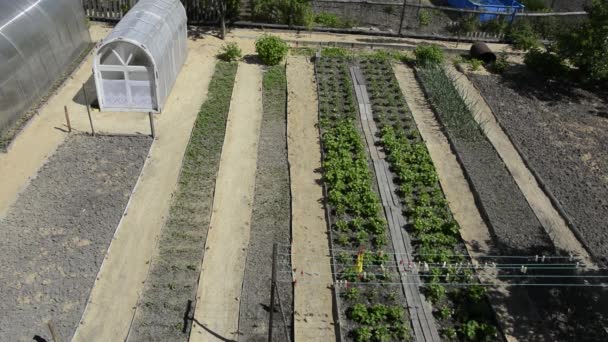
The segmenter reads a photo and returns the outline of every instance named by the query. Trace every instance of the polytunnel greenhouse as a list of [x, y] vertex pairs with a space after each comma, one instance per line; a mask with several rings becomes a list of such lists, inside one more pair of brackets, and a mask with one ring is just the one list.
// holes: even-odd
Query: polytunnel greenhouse
[[6, 128], [41, 100], [88, 46], [91, 42], [84, 11], [80, 0], [0, 0], [0, 131]]
[[94, 74], [99, 105], [101, 110], [120, 111], [146, 111], [161, 112], [187, 56], [187, 18], [185, 9], [179, 0], [140, 0], [122, 19], [97, 48], [94, 66]]

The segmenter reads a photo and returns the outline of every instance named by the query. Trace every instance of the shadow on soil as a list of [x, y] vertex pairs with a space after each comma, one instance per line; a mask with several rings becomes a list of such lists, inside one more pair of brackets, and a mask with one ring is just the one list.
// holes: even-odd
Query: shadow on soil
[[608, 90], [604, 89], [599, 85], [587, 85], [571, 81], [550, 79], [530, 71], [524, 65], [513, 67], [507, 72], [502, 75], [501, 81], [507, 86], [523, 97], [535, 99], [552, 104], [556, 104], [559, 102], [573, 102], [579, 104], [583, 104], [590, 100], [592, 94], [604, 99], [608, 98]]
[[[75, 95], [72, 99], [73, 102], [82, 105], [86, 105], [85, 97], [88, 102], [89, 106], [92, 108], [98, 109], [99, 107], [96, 90], [95, 81], [92, 73], [89, 78]], [[84, 96], [86, 92], [86, 97]]]
[[[506, 288], [502, 291], [490, 288], [488, 292], [496, 311], [504, 310], [502, 317], [504, 325], [512, 329], [511, 334], [520, 341], [541, 342], [566, 341], [608, 341], [608, 289], [600, 285], [605, 281], [606, 271], [586, 269], [584, 267], [574, 268], [576, 260], [570, 261], [567, 253], [557, 253], [557, 255], [563, 255], [567, 258], [551, 261], [547, 260], [543, 263], [534, 260], [510, 259], [501, 259], [500, 263], [511, 263], [515, 264], [528, 263], [540, 268], [522, 273], [521, 269], [499, 270], [498, 275], [502, 281], [519, 285]], [[526, 251], [510, 251], [509, 255], [533, 255]]]

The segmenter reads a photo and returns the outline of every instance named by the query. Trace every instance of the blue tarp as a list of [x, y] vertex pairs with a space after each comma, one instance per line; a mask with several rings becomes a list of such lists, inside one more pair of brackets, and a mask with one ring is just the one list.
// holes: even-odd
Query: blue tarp
[[[479, 10], [483, 11], [500, 12], [511, 13], [523, 10], [525, 6], [514, 0], [448, 0], [448, 2], [452, 7]], [[484, 22], [496, 19], [498, 15], [486, 14], [479, 14], [479, 21]]]

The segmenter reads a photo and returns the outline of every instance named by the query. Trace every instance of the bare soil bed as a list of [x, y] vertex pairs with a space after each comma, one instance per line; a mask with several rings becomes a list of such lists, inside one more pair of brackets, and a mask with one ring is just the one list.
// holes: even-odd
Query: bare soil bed
[[[442, 125], [470, 183], [484, 219], [492, 230], [496, 244], [503, 254], [510, 255], [532, 255], [553, 250], [552, 244], [534, 213], [498, 154], [478, 126], [467, 133], [462, 133], [464, 129], [448, 124], [447, 117], [451, 114], [441, 108], [439, 101], [447, 96], [438, 92], [439, 87], [433, 86], [433, 82], [450, 83], [446, 75], [444, 79], [433, 76], [434, 71], [430, 69], [417, 69], [417, 75], [437, 115], [438, 120]], [[459, 97], [454, 88], [452, 97]]]
[[63, 341], [70, 339], [80, 319], [98, 271], [143, 165], [152, 140], [147, 137], [94, 137], [75, 135], [69, 138], [46, 163], [0, 222], [0, 257], [2, 264], [0, 275], [0, 313], [0, 341], [31, 341], [36, 335], [50, 341], [51, 339], [46, 323], [50, 319]]
[[[265, 73], [263, 83], [263, 105], [264, 109], [259, 141], [255, 191], [249, 245], [245, 270], [240, 310], [239, 331], [243, 341], [266, 341], [268, 333], [268, 318], [269, 310], [273, 243], [287, 245], [291, 242], [290, 211], [290, 183], [287, 156], [286, 115], [286, 88], [285, 67], [280, 65], [268, 69]], [[293, 312], [293, 287], [290, 283], [282, 282], [278, 284], [284, 312], [289, 313]], [[275, 322], [274, 331], [274, 339], [285, 340], [289, 337], [284, 336], [284, 329]], [[291, 315], [287, 315], [288, 323], [288, 331], [291, 331]], [[277, 315], [276, 321], [282, 322]]]
[[503, 77], [495, 76], [470, 75], [471, 79], [489, 104], [503, 128], [551, 193], [555, 196], [580, 232], [590, 253], [605, 262], [608, 254], [608, 153], [608, 94], [593, 93], [576, 87], [544, 80], [531, 75], [509, 73]]

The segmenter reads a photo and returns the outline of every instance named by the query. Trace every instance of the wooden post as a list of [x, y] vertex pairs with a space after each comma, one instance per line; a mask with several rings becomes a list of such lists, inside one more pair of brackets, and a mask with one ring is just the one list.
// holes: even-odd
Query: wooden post
[[399, 36], [403, 36], [402, 35], [401, 31], [402, 33], [403, 22], [405, 14], [406, 8], [406, 4], [407, 0], [404, 0], [403, 3], [402, 13], [401, 13], [399, 29], [398, 34]]
[[70, 134], [72, 130], [71, 125], [71, 123], [69, 117], [68, 108], [67, 110], [67, 106], [68, 105], [64, 106], [64, 110], [65, 114], [66, 122], [68, 128], [68, 132], [70, 132]]
[[53, 340], [53, 342], [60, 342], [60, 338], [59, 338], [57, 333], [56, 332], [52, 323], [52, 321], [48, 321], [47, 324], [48, 327], [52, 338]]
[[95, 132], [94, 128], [91, 114], [90, 110], [89, 103], [87, 95], [85, 88], [85, 84], [83, 82], [82, 89], [83, 93], [87, 111], [88, 116], [90, 124], [92, 135], [93, 136], [95, 136]]
[[272, 342], [273, 338], [272, 336], [273, 332], [273, 323], [275, 296], [276, 281], [277, 267], [277, 261], [278, 247], [277, 243], [273, 243], [273, 256], [272, 267], [271, 290], [271, 295], [269, 308], [270, 312], [269, 319], [269, 325], [268, 342]]
[[149, 119], [150, 123], [151, 135], [154, 140], [155, 137], [155, 129], [153, 117], [153, 113], [151, 112], [149, 112]]

